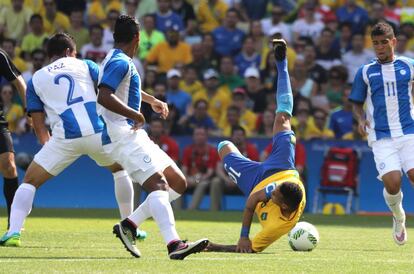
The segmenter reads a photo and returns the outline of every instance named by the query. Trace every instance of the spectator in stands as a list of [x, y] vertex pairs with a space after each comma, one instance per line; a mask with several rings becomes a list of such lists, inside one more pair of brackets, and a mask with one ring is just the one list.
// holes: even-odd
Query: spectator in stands
[[361, 140], [366, 141], [367, 137], [368, 136], [362, 136], [359, 131], [359, 125], [357, 120], [355, 119], [353, 119], [352, 122], [352, 131], [343, 135], [342, 138], [344, 140]]
[[357, 5], [355, 0], [346, 0], [344, 6], [338, 8], [336, 12], [337, 20], [338, 18], [339, 23], [348, 22], [352, 23], [352, 32], [355, 33], [362, 33], [365, 31], [365, 27], [368, 22], [369, 18], [367, 11], [363, 8]]
[[[139, 0], [125, 0], [121, 13], [129, 15], [135, 17], [138, 12], [138, 10]], [[151, 0], [154, 2], [157, 2], [153, 0]], [[154, 13], [156, 10], [155, 8]], [[139, 18], [141, 17], [136, 17]]]
[[[252, 110], [247, 108], [247, 96], [245, 88], [237, 88], [233, 91], [232, 98], [232, 104], [236, 106], [239, 110], [240, 117], [239, 122], [239, 126], [244, 127], [249, 136], [254, 131], [256, 126], [257, 116]], [[229, 118], [228, 114], [224, 114], [221, 118], [219, 124], [219, 128], [222, 129], [223, 136], [229, 136], [231, 129], [234, 125]]]
[[269, 0], [257, 0], [253, 1], [249, 0], [241, 0], [241, 6], [242, 10], [246, 13], [247, 16], [250, 21], [259, 20], [265, 17], [267, 5], [268, 5]]
[[292, 125], [296, 128], [295, 133], [296, 137], [304, 140], [308, 140], [308, 136], [306, 135], [311, 122], [310, 117], [310, 110], [305, 108], [301, 108], [297, 110], [296, 111], [295, 115], [292, 119]]
[[384, 13], [386, 20], [393, 23], [394, 25], [398, 27], [400, 24], [401, 7], [398, 2], [400, 2], [396, 0], [387, 0], [386, 3], [386, 5]]
[[117, 0], [93, 0], [88, 7], [88, 13], [87, 11], [88, 19], [88, 23], [91, 24], [102, 24], [106, 21], [108, 16], [111, 11], [115, 11], [120, 12], [122, 6], [121, 1]]
[[[155, 98], [164, 102], [166, 102], [166, 94], [167, 88], [166, 83], [165, 83], [161, 81], [157, 81], [152, 84], [153, 88], [153, 92], [152, 94]], [[152, 107], [148, 104], [144, 102], [143, 102], [140, 110], [143, 114], [144, 116], [146, 121], [151, 121], [151, 120], [156, 114], [152, 109]], [[150, 75], [154, 73], [154, 71], [152, 70], [148, 70], [146, 75]], [[147, 92], [149, 91], [144, 86], [143, 90]], [[169, 126], [172, 125], [172, 121], [170, 118], [170, 122]], [[147, 82], [148, 76], [144, 78]], [[156, 81], [156, 72], [154, 76], [154, 77]], [[169, 134], [169, 131], [165, 131], [168, 132]]]
[[226, 87], [230, 91], [236, 88], [244, 85], [244, 83], [243, 78], [242, 78], [235, 72], [235, 68], [233, 60], [231, 56], [223, 56], [220, 60], [220, 85], [222, 85]]
[[408, 50], [407, 47], [408, 42], [408, 38], [406, 34], [402, 32], [401, 32], [396, 35], [397, 41], [397, 43], [395, 49], [395, 54], [399, 56], [404, 56], [410, 58], [414, 58], [414, 53], [412, 50]]
[[275, 90], [276, 86], [275, 84], [275, 80], [277, 75], [276, 65], [274, 55], [271, 51], [267, 51], [269, 52], [265, 55], [266, 57], [266, 61], [264, 66], [260, 73], [261, 80], [265, 88], [269, 89], [270, 90]]
[[334, 138], [334, 132], [327, 127], [327, 121], [328, 113], [323, 109], [319, 108], [315, 108], [313, 111], [313, 117], [314, 123], [310, 123], [310, 124], [306, 130], [306, 131], [305, 135], [306, 139], [329, 139]]
[[44, 66], [46, 65], [46, 52], [41, 49], [35, 49], [35, 50], [31, 52], [31, 58], [30, 58], [32, 62], [32, 68], [22, 73], [22, 76], [26, 83], [27, 84], [32, 77], [35, 72], [39, 70]]
[[14, 91], [14, 87], [10, 84], [6, 84], [1, 87], [0, 96], [3, 107], [3, 111], [5, 118], [8, 123], [8, 128], [10, 132], [19, 134], [25, 132], [25, 122], [21, 120], [24, 119], [24, 111], [22, 106], [16, 103], [13, 103]]
[[79, 9], [75, 9], [71, 11], [69, 19], [70, 19], [70, 26], [68, 30], [68, 33], [73, 37], [76, 42], [76, 45], [78, 50], [82, 49], [83, 46], [90, 42], [89, 31], [84, 26], [84, 11]]
[[190, 4], [185, 0], [172, 0], [171, 4], [171, 8], [173, 12], [179, 15], [183, 20], [185, 27], [185, 31], [187, 37], [189, 33], [193, 33], [195, 30], [197, 26], [196, 18], [194, 10], [191, 4]]
[[214, 29], [212, 33], [214, 38], [215, 46], [215, 52], [222, 56], [228, 56], [226, 55], [234, 56], [239, 53], [242, 47], [242, 43], [245, 36], [244, 32], [236, 27], [239, 20], [239, 16], [238, 11], [232, 8], [227, 10], [225, 19], [223, 25], [218, 27]]
[[149, 68], [147, 68], [145, 75], [146, 76], [142, 79], [143, 83], [143, 90], [148, 93], [152, 95], [154, 94], [154, 91], [155, 85], [157, 81], [157, 74], [156, 70]]
[[[214, 197], [214, 201], [216, 201], [214, 205], [214, 210], [219, 210], [221, 207], [221, 203], [224, 192], [236, 193], [240, 193], [235, 183], [232, 181], [224, 170], [223, 164], [220, 160], [216, 167], [216, 173], [219, 179], [217, 180], [212, 180], [211, 185], [211, 196]], [[231, 139], [232, 143], [236, 146], [242, 155], [248, 158], [253, 161], [259, 161], [259, 153], [255, 145], [246, 140], [246, 132], [244, 128], [239, 126], [234, 126], [231, 131]]]
[[251, 67], [255, 68], [259, 68], [260, 67], [261, 59], [261, 55], [257, 52], [256, 52], [253, 38], [249, 36], [247, 36], [244, 40], [242, 49], [240, 53], [236, 56], [234, 60], [238, 70], [239, 75], [242, 77], [244, 76], [246, 70]]
[[247, 95], [247, 107], [252, 110], [256, 113], [261, 113], [266, 109], [267, 103], [267, 94], [270, 93], [269, 89], [264, 88], [261, 82], [260, 78], [260, 74], [258, 69], [254, 67], [250, 67], [244, 72], [244, 77], [246, 85], [243, 87], [246, 91]]
[[336, 139], [340, 139], [346, 134], [352, 131], [352, 122], [353, 118], [352, 109], [352, 104], [349, 102], [348, 97], [350, 93], [350, 88], [346, 88], [344, 92], [342, 98], [342, 105], [338, 106], [331, 114], [329, 120], [329, 127], [334, 133]]
[[325, 93], [330, 105], [331, 110], [332, 109], [337, 107], [343, 103], [343, 95], [346, 88], [346, 84], [348, 77], [348, 73], [346, 67], [342, 66], [333, 66], [329, 72], [328, 82], [325, 88]]
[[188, 64], [192, 62], [191, 47], [186, 43], [180, 41], [179, 32], [178, 27], [171, 27], [166, 34], [166, 41], [161, 42], [152, 48], [146, 57], [146, 61], [150, 64], [157, 64], [158, 69], [158, 73], [165, 73], [178, 65], [184, 65]]
[[[111, 9], [108, 13], [106, 19], [106, 24], [104, 28], [103, 39], [103, 44], [109, 46], [113, 47], [114, 43], [114, 40], [113, 35], [116, 21], [120, 14], [120, 12], [119, 11], [115, 9]], [[140, 41], [141, 43], [142, 36], [140, 36]]]
[[303, 56], [298, 56], [294, 64], [294, 67], [291, 79], [294, 79], [291, 84], [292, 84], [292, 89], [294, 94], [297, 93], [306, 98], [310, 98], [316, 95], [318, 91], [318, 85], [310, 76], [307, 65], [305, 60]]
[[303, 54], [309, 75], [309, 77], [315, 81], [318, 85], [318, 90], [327, 82], [327, 78], [328, 78], [327, 72], [322, 66], [317, 63], [316, 62], [316, 51], [315, 47], [311, 44], [306, 44], [308, 45], [305, 45]]
[[197, 17], [200, 27], [200, 28], [203, 33], [207, 33], [212, 31], [223, 23], [228, 7], [224, 0], [201, 0], [197, 12]]
[[89, 32], [90, 40], [91, 42], [85, 45], [81, 48], [81, 54], [83, 58], [92, 60], [93, 61], [97, 63], [101, 63], [106, 56], [107, 53], [111, 50], [111, 46], [105, 45], [103, 43], [103, 29], [101, 25], [95, 24], [97, 25], [91, 25], [89, 28]]
[[191, 66], [195, 69], [197, 78], [200, 80], [203, 79], [203, 73], [208, 69], [214, 66], [211, 65], [211, 60], [209, 60], [203, 55], [205, 54], [203, 44], [199, 43], [196, 43], [191, 46], [191, 50], [193, 59]]
[[272, 138], [273, 136], [273, 127], [275, 115], [275, 111], [268, 109], [266, 109], [262, 114], [260, 119], [258, 119], [258, 123], [256, 127], [255, 134], [258, 137], [263, 137]]
[[41, 14], [43, 18], [44, 26], [45, 31], [49, 34], [52, 34], [59, 31], [67, 31], [70, 27], [70, 21], [68, 17], [63, 13], [59, 11], [57, 11], [56, 4], [55, 0], [43, 0], [44, 5], [45, 9]]
[[348, 22], [343, 22], [342, 24], [341, 22], [338, 40], [339, 44], [340, 52], [342, 55], [349, 51], [352, 47], [352, 42], [351, 44], [353, 34], [352, 29], [352, 23]]
[[342, 65], [340, 49], [338, 47], [334, 47], [333, 42], [334, 44], [334, 34], [330, 28], [324, 28], [321, 33], [318, 46], [316, 48], [316, 63], [320, 64], [328, 72], [333, 66]]
[[311, 38], [315, 42], [317, 42], [324, 27], [324, 23], [319, 20], [315, 18], [315, 6], [312, 2], [307, 2], [304, 6], [304, 17], [296, 20], [295, 21], [292, 26], [293, 38], [293, 42], [296, 42], [299, 37], [303, 36]]
[[215, 168], [219, 159], [215, 147], [208, 144], [208, 139], [207, 130], [202, 127], [194, 128], [193, 139], [193, 143], [184, 149], [182, 163], [182, 170], [187, 180], [187, 190], [193, 190], [193, 197], [188, 209], [193, 210], [198, 208], [206, 191], [210, 185], [211, 181], [215, 175]]
[[215, 51], [215, 44], [213, 35], [210, 33], [206, 33], [204, 34], [203, 35], [202, 42], [202, 46], [204, 57], [204, 59], [208, 61], [209, 63], [209, 68], [219, 69], [219, 61], [220, 57], [219, 56]]
[[263, 31], [266, 36], [270, 36], [277, 32], [281, 33], [285, 40], [289, 43], [292, 41], [291, 37], [291, 33], [290, 26], [283, 22], [283, 18], [285, 14], [285, 13], [282, 7], [277, 5], [273, 5], [272, 7], [271, 14], [271, 18], [265, 18], [261, 20], [262, 28]]
[[[157, 11], [158, 7], [157, 5], [157, 1], [153, 0], [126, 0], [124, 6], [121, 10], [128, 11], [127, 14], [135, 17], [141, 19], [144, 15], [149, 14], [153, 14]], [[121, 12], [124, 13], [126, 12]]]
[[14, 64], [19, 71], [23, 72], [27, 70], [28, 68], [27, 63], [21, 58], [17, 55], [16, 54], [16, 40], [8, 38], [7, 38], [3, 40], [2, 45], [2, 49], [7, 53]]
[[264, 49], [268, 47], [268, 41], [267, 37], [264, 36], [264, 33], [262, 27], [261, 22], [257, 20], [258, 21], [252, 21], [250, 22], [249, 31], [249, 36], [251, 36], [253, 40], [254, 45], [256, 52], [260, 53], [263, 58], [263, 53]]
[[3, 33], [4, 37], [16, 40], [20, 43], [24, 36], [28, 31], [28, 25], [33, 11], [23, 5], [23, 0], [11, 0], [11, 6], [7, 6], [2, 9], [0, 13], [0, 33]]
[[[347, 69], [348, 73], [348, 78], [347, 83], [352, 84], [357, 71], [361, 66], [368, 63], [375, 58], [375, 54], [371, 50], [364, 48], [364, 35], [356, 33], [352, 37], [352, 49], [344, 54], [342, 56], [342, 60], [344, 65]], [[397, 43], [396, 51], [398, 51], [399, 43]], [[404, 37], [399, 37], [402, 39]]]
[[221, 117], [227, 108], [230, 104], [231, 98], [230, 93], [227, 88], [221, 87], [219, 85], [218, 73], [213, 69], [209, 69], [205, 71], [203, 76], [204, 80], [204, 84], [205, 90], [201, 90], [194, 94], [193, 98], [193, 102], [203, 99], [209, 102], [208, 114], [211, 116], [215, 124], [218, 125]]
[[185, 28], [184, 24], [183, 19], [182, 17], [171, 10], [171, 0], [157, 0], [158, 7], [158, 11], [155, 13], [156, 25], [156, 29], [164, 33], [166, 33], [168, 29], [172, 27], [177, 28], [179, 32], [184, 32]]
[[[26, 35], [23, 38], [21, 46], [21, 50], [25, 53], [25, 56], [29, 57], [32, 51], [36, 49], [41, 49], [44, 39], [48, 37], [48, 35], [44, 32], [43, 25], [43, 21], [42, 17], [38, 14], [33, 14], [30, 19], [30, 23], [29, 23], [31, 31]], [[26, 58], [24, 59], [28, 59], [30, 58]]]
[[181, 117], [179, 122], [183, 130], [184, 134], [192, 135], [195, 128], [202, 127], [206, 129], [209, 135], [214, 136], [218, 136], [220, 132], [219, 132], [217, 127], [213, 120], [208, 113], [208, 108], [209, 102], [203, 99], [201, 99], [194, 102], [193, 106], [189, 112], [185, 115]]
[[181, 135], [183, 134], [183, 130], [181, 126], [179, 124], [180, 116], [179, 112], [177, 108], [174, 104], [168, 104], [169, 112], [169, 113], [166, 119], [165, 125], [166, 125], [165, 129], [165, 133], [168, 135], [172, 135], [176, 136]]
[[191, 64], [188, 65], [184, 66], [183, 71], [183, 79], [180, 81], [179, 88], [187, 93], [192, 96], [198, 92], [204, 89], [203, 85], [198, 79], [196, 68]]
[[191, 105], [192, 100], [190, 95], [184, 91], [179, 88], [179, 84], [182, 76], [180, 71], [176, 69], [172, 69], [167, 72], [168, 89], [166, 95], [167, 103], [175, 105], [179, 113], [180, 117], [187, 114], [188, 109]]
[[148, 134], [151, 140], [159, 146], [174, 162], [179, 163], [179, 145], [174, 139], [169, 136], [165, 134], [165, 120], [159, 117], [155, 117], [151, 119]]
[[165, 41], [165, 38], [163, 33], [155, 29], [155, 19], [154, 15], [149, 14], [145, 14], [143, 18], [143, 27], [140, 32], [140, 44], [138, 52], [139, 52], [139, 57], [141, 60], [145, 60], [145, 59], [149, 53], [152, 48], [160, 43]]

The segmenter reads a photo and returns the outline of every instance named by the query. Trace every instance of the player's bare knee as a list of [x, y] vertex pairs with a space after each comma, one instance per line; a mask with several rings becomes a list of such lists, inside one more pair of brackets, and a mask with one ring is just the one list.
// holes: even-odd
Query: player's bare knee
[[180, 194], [183, 194], [187, 188], [187, 181], [184, 174], [181, 171], [178, 167], [174, 166], [170, 166], [165, 169], [163, 173], [168, 183], [169, 187], [170, 187], [176, 192]]
[[157, 172], [151, 176], [144, 182], [143, 187], [147, 192], [151, 192], [159, 190], [166, 191], [170, 190], [169, 189], [169, 186], [167, 181], [165, 177], [164, 177], [162, 173]]
[[0, 170], [2, 174], [5, 178], [13, 178], [17, 177], [17, 172], [16, 167], [14, 161], [2, 161], [0, 164]]
[[123, 169], [123, 167], [117, 163], [114, 164], [110, 166], [105, 167], [110, 170], [113, 173], [117, 173], [115, 172], [122, 171]]

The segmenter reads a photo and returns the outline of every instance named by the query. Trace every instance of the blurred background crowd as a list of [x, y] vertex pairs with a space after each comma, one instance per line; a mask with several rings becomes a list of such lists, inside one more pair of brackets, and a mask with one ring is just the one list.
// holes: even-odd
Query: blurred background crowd
[[[221, 196], [232, 184], [221, 167], [215, 148], [209, 144], [209, 137], [229, 137], [246, 156], [254, 160], [264, 160], [272, 147], [259, 152], [249, 138], [271, 138], [276, 106], [275, 97], [276, 77], [277, 73], [269, 42], [274, 38], [284, 38], [288, 43], [288, 61], [295, 102], [292, 123], [299, 141], [296, 150], [297, 169], [303, 174], [307, 152], [299, 142], [316, 138], [329, 139], [361, 140], [347, 99], [354, 76], [359, 67], [375, 58], [370, 39], [370, 28], [378, 22], [385, 21], [393, 26], [397, 39], [396, 54], [414, 58], [414, 0], [227, 0], [91, 0], [0, 0], [0, 46], [10, 56], [26, 81], [38, 70], [49, 63], [45, 50], [48, 36], [58, 31], [66, 31], [75, 38], [79, 57], [100, 63], [113, 45], [112, 31], [116, 19], [121, 13], [137, 17], [141, 24], [140, 47], [133, 61], [141, 75], [142, 89], [169, 104], [170, 113], [166, 121], [158, 118], [148, 105], [142, 104], [142, 111], [147, 119], [150, 136], [181, 166], [195, 192], [189, 208], [197, 208], [203, 195], [209, 187], [212, 200], [212, 209], [219, 209]], [[29, 131], [21, 103], [13, 86], [4, 79], [0, 79], [0, 95], [10, 130], [17, 135]], [[188, 147], [180, 149], [173, 136], [190, 135], [193, 141]]]

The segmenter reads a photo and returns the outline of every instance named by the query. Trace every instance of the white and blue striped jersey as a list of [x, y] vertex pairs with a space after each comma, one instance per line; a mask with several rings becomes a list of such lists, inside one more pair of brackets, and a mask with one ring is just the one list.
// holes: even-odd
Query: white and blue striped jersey
[[[105, 86], [109, 89], [124, 103], [130, 107], [138, 111], [140, 110], [141, 102], [141, 80], [136, 68], [131, 59], [121, 49], [112, 49], [100, 65], [99, 78], [99, 87]], [[123, 132], [130, 130], [134, 122], [127, 118], [111, 111], [98, 104], [98, 112], [104, 122], [104, 129], [102, 135], [102, 139], [103, 145], [108, 144], [123, 137]]]
[[97, 64], [89, 60], [81, 60], [69, 57], [59, 59], [37, 71], [28, 83], [26, 96], [27, 100], [27, 109], [29, 113], [45, 111], [48, 118], [51, 124], [52, 135], [58, 138], [72, 139], [90, 135], [103, 131], [103, 124], [97, 115], [95, 85], [98, 79], [99, 68]]
[[349, 99], [358, 103], [366, 103], [366, 116], [371, 125], [368, 130], [368, 143], [385, 138], [392, 138], [414, 133], [414, 116], [412, 92], [412, 83], [414, 75], [414, 60], [406, 57], [396, 57], [393, 62], [382, 64], [376, 60], [361, 67], [356, 74]]

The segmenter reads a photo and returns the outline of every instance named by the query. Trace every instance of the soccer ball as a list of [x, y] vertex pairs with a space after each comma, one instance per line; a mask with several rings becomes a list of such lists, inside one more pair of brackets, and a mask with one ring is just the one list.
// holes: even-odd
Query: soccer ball
[[319, 241], [319, 234], [315, 226], [307, 222], [298, 222], [294, 228], [288, 233], [288, 238], [290, 247], [295, 251], [310, 251], [314, 249], [317, 245]]

